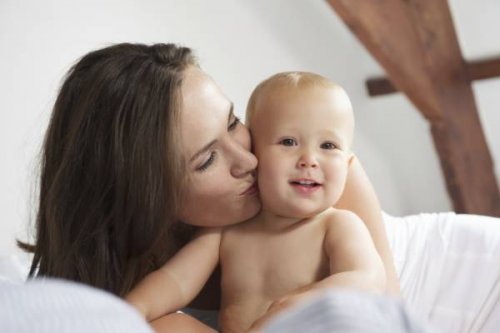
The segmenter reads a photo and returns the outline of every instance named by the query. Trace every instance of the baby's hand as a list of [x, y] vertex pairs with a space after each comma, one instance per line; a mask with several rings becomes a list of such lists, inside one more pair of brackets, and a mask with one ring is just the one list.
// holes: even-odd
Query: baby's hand
[[288, 295], [277, 300], [272, 303], [265, 314], [254, 322], [250, 328], [249, 333], [253, 333], [260, 332], [263, 327], [274, 317], [278, 314], [283, 312], [288, 309], [292, 308], [298, 304], [300, 304], [309, 299], [316, 294], [316, 291], [312, 291], [300, 292]]

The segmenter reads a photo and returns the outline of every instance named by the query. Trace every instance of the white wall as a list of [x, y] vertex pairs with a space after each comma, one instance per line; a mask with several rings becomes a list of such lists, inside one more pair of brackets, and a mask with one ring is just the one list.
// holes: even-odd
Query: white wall
[[[383, 72], [323, 0], [307, 1], [273, 0], [219, 0], [215, 1], [193, 0], [75, 0], [71, 1], [59, 0], [1, 0], [0, 6], [0, 152], [2, 159], [0, 166], [0, 255], [14, 253], [14, 237], [25, 238], [35, 205], [33, 191], [36, 178], [36, 157], [61, 78], [72, 63], [87, 51], [117, 42], [176, 42], [195, 48], [203, 67], [221, 84], [227, 94], [235, 103], [238, 114], [242, 117], [249, 93], [256, 83], [275, 72], [285, 70], [307, 70], [319, 72], [337, 81], [345, 87], [352, 98], [357, 118], [356, 149], [375, 185], [385, 210], [393, 214], [407, 214], [425, 211], [443, 211], [451, 209], [426, 123], [404, 97], [398, 94], [373, 99], [367, 97], [364, 87], [365, 79]], [[491, 55], [500, 55], [499, 31], [500, 3], [496, 0], [450, 0], [465, 54], [468, 59]], [[479, 82], [474, 86], [491, 149], [496, 159], [500, 156], [499, 134], [500, 122], [499, 101], [500, 79]]]

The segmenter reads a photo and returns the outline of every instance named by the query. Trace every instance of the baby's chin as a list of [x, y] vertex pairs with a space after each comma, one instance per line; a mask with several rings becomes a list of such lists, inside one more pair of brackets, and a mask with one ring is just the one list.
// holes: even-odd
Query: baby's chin
[[286, 208], [273, 210], [271, 207], [266, 210], [271, 211], [277, 212], [277, 215], [281, 216], [298, 219], [305, 219], [313, 217], [326, 211], [332, 209], [333, 204], [323, 204], [321, 205], [311, 205], [300, 207], [294, 206], [296, 207], [288, 207]]

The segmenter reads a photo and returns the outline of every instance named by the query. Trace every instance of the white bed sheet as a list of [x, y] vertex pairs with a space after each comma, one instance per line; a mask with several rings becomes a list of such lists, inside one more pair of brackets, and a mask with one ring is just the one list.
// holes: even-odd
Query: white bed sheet
[[[428, 322], [440, 332], [461, 333], [493, 333], [500, 332], [500, 219], [473, 215], [459, 215], [452, 213], [441, 213], [437, 214], [424, 214], [402, 217], [394, 217], [384, 213], [384, 218], [390, 245], [392, 249], [396, 266], [400, 279], [403, 297], [407, 306], [416, 317]], [[0, 282], [21, 284], [27, 271], [27, 262], [24, 257], [11, 256], [0, 258]], [[28, 290], [24, 295], [30, 298]]]
[[389, 242], [393, 252], [396, 268], [400, 278], [402, 293], [408, 307], [418, 317], [428, 321], [436, 328], [443, 332], [458, 333], [473, 332], [492, 333], [500, 331], [500, 219], [474, 215], [460, 215], [452, 213], [442, 213], [438, 214], [422, 214], [400, 218], [384, 215]]

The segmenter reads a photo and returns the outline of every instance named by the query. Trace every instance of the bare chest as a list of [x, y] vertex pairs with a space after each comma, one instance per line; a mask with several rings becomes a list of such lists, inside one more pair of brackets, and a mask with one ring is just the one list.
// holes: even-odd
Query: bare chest
[[251, 234], [235, 235], [233, 239], [229, 239], [230, 244], [225, 244], [221, 257], [223, 292], [227, 297], [232, 298], [228, 295], [239, 297], [257, 297], [272, 301], [293, 291], [322, 279], [329, 274], [329, 268], [328, 259], [324, 251], [324, 235], [317, 227], [299, 229], [291, 233], [266, 235], [259, 234], [255, 235]]

